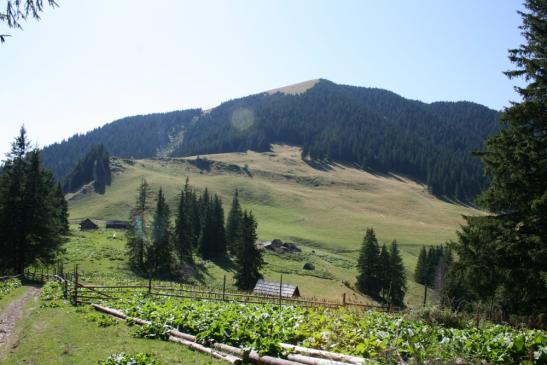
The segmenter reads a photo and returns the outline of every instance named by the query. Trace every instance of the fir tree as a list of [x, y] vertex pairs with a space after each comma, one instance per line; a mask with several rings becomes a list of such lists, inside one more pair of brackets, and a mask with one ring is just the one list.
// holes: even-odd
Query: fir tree
[[547, 312], [547, 282], [546, 278], [547, 246], [547, 71], [547, 3], [543, 0], [526, 0], [525, 5], [527, 10], [520, 13], [523, 19], [522, 34], [526, 42], [517, 49], [510, 50], [509, 58], [518, 68], [505, 74], [510, 78], [523, 77], [528, 85], [516, 88], [522, 98], [522, 102], [514, 103], [503, 112], [501, 120], [504, 128], [487, 140], [485, 151], [481, 155], [486, 174], [490, 179], [490, 184], [477, 201], [491, 211], [491, 215], [480, 217], [466, 217], [466, 225], [459, 234], [458, 241], [453, 247], [460, 260], [451, 267], [457, 272], [450, 276], [462, 281], [455, 283], [453, 292], [468, 293], [468, 297], [454, 299], [459, 300], [497, 303], [506, 314], [538, 314]]
[[390, 244], [389, 255], [390, 262], [389, 279], [389, 294], [387, 301], [391, 304], [398, 306], [404, 306], [404, 299], [407, 288], [406, 281], [406, 274], [404, 266], [396, 240]]
[[378, 281], [380, 289], [380, 295], [384, 301], [388, 301], [390, 286], [390, 278], [391, 280], [390, 271], [391, 269], [390, 255], [387, 247], [384, 243], [381, 248], [378, 260], [378, 266], [377, 273]]
[[63, 195], [59, 194], [58, 185], [51, 173], [42, 168], [39, 150], [32, 150], [26, 134], [26, 130], [22, 127], [3, 166], [0, 176], [0, 270], [4, 271], [20, 273], [29, 265], [39, 260], [43, 263], [51, 262], [57, 250], [64, 240], [63, 236], [66, 232], [68, 224], [67, 220], [66, 203]]
[[360, 291], [374, 298], [378, 298], [381, 290], [380, 279], [378, 275], [380, 250], [378, 244], [373, 228], [368, 228], [364, 237], [357, 267], [359, 274], [357, 277], [357, 285]]
[[193, 229], [191, 217], [192, 211], [191, 199], [191, 196], [187, 193], [187, 189], [189, 189], [187, 180], [185, 188], [181, 193], [178, 207], [175, 228], [175, 238], [174, 242], [180, 262], [193, 263], [192, 251], [193, 247]]
[[219, 257], [226, 255], [227, 247], [226, 240], [226, 236], [224, 224], [224, 210], [222, 206], [222, 202], [218, 195], [215, 194], [211, 204], [211, 215], [213, 234], [213, 240], [212, 245], [214, 249], [214, 256]]
[[150, 194], [149, 186], [145, 179], [142, 179], [138, 190], [138, 194], [135, 205], [131, 211], [130, 216], [130, 225], [126, 233], [127, 241], [127, 247], [130, 265], [136, 272], [144, 272], [146, 268], [145, 266], [146, 260], [146, 252], [148, 248], [148, 237], [146, 224], [147, 220], [147, 215], [149, 207], [148, 202]]
[[242, 221], [240, 226], [239, 241], [236, 252], [236, 272], [235, 277], [237, 287], [242, 290], [252, 290], [258, 279], [262, 278], [260, 271], [264, 263], [261, 251], [256, 246], [257, 235], [256, 232], [257, 224], [253, 215], [252, 212], [245, 212], [243, 214]]
[[155, 275], [165, 276], [170, 274], [172, 258], [171, 249], [170, 212], [163, 193], [162, 188], [159, 189], [152, 227], [152, 243], [148, 255], [149, 266]]
[[229, 252], [233, 254], [236, 252], [236, 245], [239, 240], [238, 233], [239, 235], [241, 220], [242, 222], [242, 212], [240, 204], [238, 198], [238, 190], [236, 189], [233, 196], [232, 205], [230, 211], [228, 215], [226, 227], [226, 239]]
[[416, 266], [415, 271], [414, 277], [416, 282], [420, 284], [425, 285], [425, 284], [427, 280], [427, 251], [425, 246], [422, 246], [418, 259]]

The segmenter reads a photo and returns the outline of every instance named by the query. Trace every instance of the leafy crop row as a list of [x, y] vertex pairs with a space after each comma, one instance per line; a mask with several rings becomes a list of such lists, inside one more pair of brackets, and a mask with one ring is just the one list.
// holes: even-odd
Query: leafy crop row
[[473, 322], [466, 323], [460, 328], [452, 328], [429, 324], [423, 321], [409, 318], [404, 314], [389, 314], [371, 311], [365, 312], [346, 309], [305, 308], [293, 306], [257, 305], [246, 305], [238, 303], [161, 299], [148, 299], [134, 296], [123, 301], [114, 301], [111, 305], [123, 310], [130, 316], [151, 320], [152, 325], [137, 328], [137, 334], [142, 337], [165, 338], [165, 327], [170, 326], [184, 332], [196, 335], [199, 342], [206, 344], [216, 341], [245, 348], [252, 348], [262, 353], [277, 356], [284, 356], [280, 343], [291, 343], [331, 351], [356, 355], [378, 360], [384, 363], [396, 363], [401, 358], [413, 363], [442, 363], [459, 358], [471, 363], [509, 364], [513, 363], [530, 364], [547, 362], [547, 333], [539, 330], [517, 329], [507, 326], [484, 323], [477, 327]]

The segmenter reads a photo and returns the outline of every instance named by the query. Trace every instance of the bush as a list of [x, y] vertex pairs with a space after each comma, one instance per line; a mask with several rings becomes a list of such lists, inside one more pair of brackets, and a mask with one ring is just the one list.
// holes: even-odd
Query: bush
[[20, 280], [15, 278], [13, 278], [0, 282], [0, 299], [9, 294], [9, 293], [22, 285]]
[[128, 355], [124, 353], [120, 353], [118, 354], [114, 354], [108, 357], [106, 360], [98, 362], [98, 365], [161, 365], [161, 363], [157, 360], [149, 353], [138, 353], [134, 355]]
[[465, 315], [445, 308], [434, 307], [426, 307], [419, 309], [412, 310], [410, 313], [409, 318], [415, 320], [420, 320], [430, 325], [437, 326], [441, 326], [447, 328], [455, 328], [460, 329], [465, 328], [467, 323], [469, 320]]

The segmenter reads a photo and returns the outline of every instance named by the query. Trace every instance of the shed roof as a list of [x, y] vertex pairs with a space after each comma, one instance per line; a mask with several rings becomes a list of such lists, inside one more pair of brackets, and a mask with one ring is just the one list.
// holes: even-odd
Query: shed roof
[[281, 286], [281, 297], [295, 297], [300, 296], [299, 290], [296, 285], [288, 284], [276, 282], [271, 282], [259, 279], [256, 284], [252, 292], [256, 294], [266, 295], [279, 296], [280, 290], [280, 284]]
[[88, 218], [86, 219], [81, 221], [80, 223], [80, 227], [86, 229], [97, 229], [98, 227], [99, 226], [90, 219]]

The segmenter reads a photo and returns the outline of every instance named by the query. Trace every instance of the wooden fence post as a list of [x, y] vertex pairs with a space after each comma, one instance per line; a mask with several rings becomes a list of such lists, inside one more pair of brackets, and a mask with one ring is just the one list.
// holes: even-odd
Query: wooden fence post
[[78, 291], [78, 266], [76, 263], [75, 267], [74, 276], [74, 305], [77, 306], [78, 304], [78, 297], [77, 299]]
[[152, 279], [151, 274], [149, 274], [148, 287], [148, 294], [151, 295], [152, 285]]
[[345, 307], [346, 305], [346, 295], [345, 291], [342, 295], [342, 306]]
[[281, 308], [282, 302], [282, 286], [283, 280], [283, 276], [281, 273], [280, 280], [279, 297], [279, 305]]
[[223, 286], [222, 297], [222, 301], [225, 301], [225, 297], [226, 285], [226, 275], [224, 275], [223, 280]]

